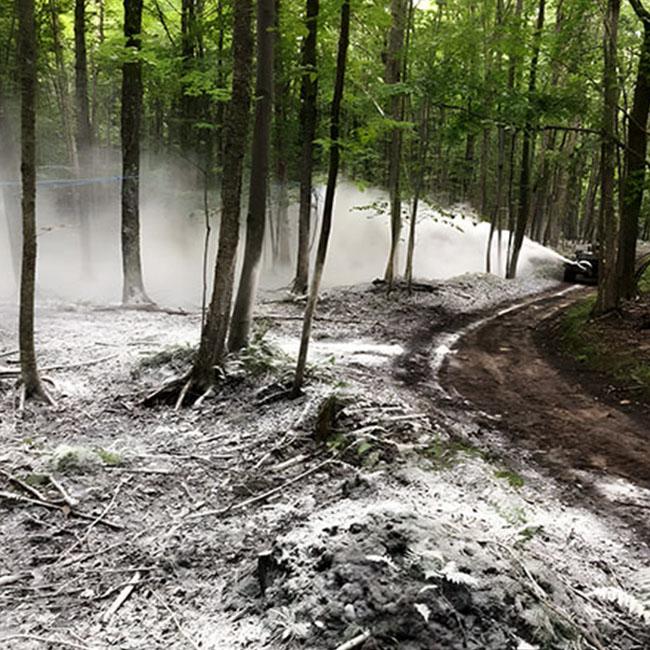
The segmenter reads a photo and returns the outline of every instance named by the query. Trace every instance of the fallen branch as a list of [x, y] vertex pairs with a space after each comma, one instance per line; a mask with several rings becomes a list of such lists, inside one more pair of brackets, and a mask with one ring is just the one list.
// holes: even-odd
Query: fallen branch
[[131, 477], [129, 477], [120, 482], [115, 490], [113, 495], [110, 501], [104, 509], [89, 525], [82, 536], [75, 541], [70, 547], [61, 554], [60, 559], [64, 558], [83, 543], [88, 537], [90, 533], [103, 519], [113, 506], [122, 487], [129, 481]]
[[[114, 358], [118, 356], [117, 352], [113, 354], [83, 362], [77, 362], [48, 366], [41, 368], [41, 372], [64, 370], [85, 367], [98, 364]], [[0, 379], [5, 378], [12, 378], [20, 376], [21, 372], [19, 368], [14, 369], [10, 368], [0, 367]]]
[[4, 470], [0, 469], [0, 474], [6, 477], [8, 481], [20, 487], [25, 491], [38, 500], [46, 502], [48, 500], [37, 489], [27, 483], [16, 477], [10, 474]]
[[[52, 510], [57, 510], [63, 512], [63, 508], [60, 504], [54, 503], [49, 501], [24, 497], [15, 493], [11, 492], [0, 491], [0, 498], [4, 498], [10, 500], [22, 502], [43, 507]], [[76, 510], [70, 510], [69, 515], [86, 520], [95, 520], [95, 516]], [[102, 519], [100, 523], [115, 530], [123, 530], [125, 527], [121, 525], [106, 519]]]
[[0, 358], [2, 358], [12, 356], [19, 353], [19, 350], [17, 349], [15, 350], [11, 350], [0, 353]]
[[75, 508], [78, 504], [77, 500], [71, 497], [62, 484], [56, 479], [52, 475], [48, 475], [48, 480], [56, 490], [60, 493], [63, 500], [71, 509]]
[[188, 316], [200, 313], [183, 310], [182, 308], [177, 309], [165, 308], [152, 303], [133, 304], [124, 304], [103, 306], [94, 308], [94, 311], [99, 312], [135, 311], [140, 312], [161, 313], [169, 315]]
[[63, 640], [58, 638], [37, 636], [38, 635], [24, 634], [13, 634], [15, 635], [4, 636], [0, 637], [0, 644], [10, 641], [17, 640], [37, 641], [43, 644], [50, 645], [54, 647], [60, 646], [64, 646], [78, 649], [79, 650], [91, 650], [89, 646]]
[[197, 519], [209, 516], [220, 516], [232, 511], [241, 509], [258, 502], [263, 501], [274, 495], [283, 491], [288, 487], [313, 474], [329, 464], [334, 460], [330, 458], [316, 466], [302, 473], [279, 486], [259, 495], [221, 509], [210, 510], [187, 515], [184, 519], [189, 520]]
[[118, 596], [108, 609], [102, 615], [100, 620], [102, 624], [106, 625], [130, 596], [141, 578], [141, 574], [138, 570], [132, 577], [128, 584], [122, 589]]
[[338, 646], [337, 646], [336, 650], [352, 650], [357, 647], [361, 645], [371, 637], [371, 633], [370, 630], [365, 630], [364, 632], [358, 635]]

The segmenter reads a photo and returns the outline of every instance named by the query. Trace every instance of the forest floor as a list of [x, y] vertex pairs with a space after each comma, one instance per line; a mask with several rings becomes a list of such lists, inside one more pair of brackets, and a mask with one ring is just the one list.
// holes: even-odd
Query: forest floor
[[[639, 650], [650, 647], [650, 580], [647, 520], [647, 444], [632, 464], [610, 452], [591, 449], [570, 416], [573, 401], [597, 425], [605, 417], [612, 442], [643, 432], [633, 414], [612, 405], [595, 414], [591, 392], [555, 366], [535, 344], [534, 327], [582, 292], [557, 295], [563, 287], [546, 278], [509, 282], [491, 276], [471, 275], [423, 286], [411, 296], [400, 288], [388, 300], [381, 285], [327, 291], [319, 306], [309, 384], [302, 398], [287, 400], [284, 391], [297, 345], [303, 305], [267, 293], [251, 348], [231, 366], [218, 391], [195, 408], [143, 407], [145, 395], [185, 369], [200, 330], [200, 316], [99, 310], [91, 305], [45, 305], [38, 310], [38, 347], [44, 372], [55, 382], [55, 410], [29, 404], [21, 415], [10, 380], [0, 385], [0, 647], [21, 650], [36, 648], [213, 649], [263, 648], [474, 649], [586, 648]], [[0, 366], [15, 367], [15, 309], [0, 306]], [[524, 391], [533, 386], [559, 402], [557, 409]], [[494, 317], [503, 306], [523, 303], [528, 306]], [[557, 380], [560, 394], [549, 391]]]

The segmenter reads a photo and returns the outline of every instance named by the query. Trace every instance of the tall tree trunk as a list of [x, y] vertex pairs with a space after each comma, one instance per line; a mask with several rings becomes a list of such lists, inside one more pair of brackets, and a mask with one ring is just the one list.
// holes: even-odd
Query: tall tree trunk
[[[79, 166], [78, 171], [82, 170], [87, 175], [92, 175], [93, 166], [92, 145], [92, 131], [90, 121], [90, 112], [88, 90], [87, 52], [86, 49], [85, 0], [75, 0], [75, 18], [74, 25], [75, 47], [75, 94], [76, 116], [76, 142]], [[77, 189], [79, 213], [82, 255], [82, 270], [85, 277], [91, 274], [91, 260], [90, 215], [92, 211], [93, 197], [91, 187]]]
[[[181, 152], [184, 156], [193, 158], [196, 148], [194, 140], [194, 122], [197, 117], [195, 113], [196, 103], [196, 97], [189, 91], [187, 81], [183, 80], [181, 87], [181, 95], [179, 100], [180, 116], [179, 132]], [[181, 5], [181, 56], [183, 72], [185, 76], [189, 75], [193, 70], [195, 55], [195, 43], [196, 15], [195, 0], [182, 0]]]
[[129, 59], [122, 64], [122, 96], [121, 119], [122, 161], [122, 181], [121, 204], [122, 215], [121, 232], [121, 242], [123, 273], [123, 292], [122, 299], [124, 304], [143, 304], [151, 302], [144, 289], [140, 245], [139, 183], [140, 167], [140, 134], [143, 90], [142, 81], [142, 66], [140, 60], [136, 58], [141, 44], [140, 38], [142, 11], [142, 0], [124, 0], [124, 34], [126, 38], [126, 46], [130, 53]]
[[414, 254], [416, 239], [416, 230], [419, 202], [423, 184], [426, 160], [429, 146], [429, 103], [425, 97], [421, 118], [419, 138], [419, 149], [417, 159], [417, 165], [415, 183], [413, 194], [412, 207], [410, 220], [405, 271], [405, 279], [410, 292], [412, 286], [414, 263]]
[[[225, 36], [224, 13], [224, 0], [217, 0], [217, 19], [219, 27], [217, 43], [217, 69], [216, 82], [218, 88], [222, 88], [225, 84], [224, 61], [224, 44]], [[224, 119], [226, 108], [224, 101], [218, 101], [215, 112], [216, 118], [215, 149], [216, 147], [216, 160], [217, 166], [223, 169], [223, 159], [224, 153], [223, 148], [225, 124]]]
[[[498, 230], [498, 240], [497, 273], [501, 273], [501, 255], [502, 225], [501, 221], [502, 215], [502, 206], [504, 194], [503, 190], [505, 162], [505, 128], [502, 124], [497, 129], [496, 194], [490, 216], [490, 227], [486, 249], [486, 272], [491, 274], [492, 256], [492, 245], [495, 230]], [[497, 74], [500, 78], [503, 62], [503, 49], [501, 41], [503, 37], [504, 5], [504, 0], [496, 0], [495, 17], [495, 40], [497, 41], [496, 62], [495, 62]], [[482, 204], [487, 190], [482, 183]], [[497, 114], [501, 115], [502, 107], [500, 102], [497, 106]], [[486, 210], [484, 205], [482, 211]]]
[[580, 231], [580, 236], [583, 241], [589, 241], [595, 244], [596, 220], [596, 212], [595, 208], [598, 189], [600, 182], [600, 176], [601, 168], [599, 154], [594, 154], [592, 158], [592, 162], [583, 208]]
[[244, 259], [233, 313], [229, 338], [229, 349], [235, 351], [247, 346], [252, 324], [252, 317], [258, 284], [260, 265], [264, 242], [270, 147], [270, 131], [273, 102], [274, 37], [273, 33], [274, 17], [274, 0], [257, 0], [257, 50], [256, 95], [257, 99], [252, 147], [251, 174]]
[[238, 0], [234, 8], [233, 47], [233, 74], [231, 98], [227, 106], [224, 124], [224, 166], [222, 184], [222, 205], [217, 258], [214, 271], [214, 280], [211, 300], [198, 351], [192, 371], [191, 379], [201, 391], [208, 389], [214, 381], [214, 367], [222, 364], [225, 356], [225, 342], [229, 327], [237, 251], [239, 240], [243, 168], [250, 122], [251, 86], [253, 59], [253, 37], [252, 30], [253, 0]]
[[20, 293], [19, 338], [21, 377], [25, 396], [51, 402], [42, 384], [38, 373], [34, 339], [34, 308], [37, 248], [35, 198], [36, 198], [36, 135], [35, 131], [37, 76], [36, 32], [34, 10], [34, 0], [18, 0], [21, 101], [21, 159], [23, 246]]
[[293, 285], [293, 293], [302, 294], [307, 292], [309, 268], [309, 249], [312, 196], [314, 145], [318, 117], [317, 112], [318, 83], [317, 76], [317, 44], [319, 0], [307, 0], [305, 19], [307, 33], [302, 44], [302, 65], [300, 127], [302, 147], [301, 157], [298, 247], [295, 279]]
[[601, 148], [601, 214], [599, 234], [600, 258], [599, 280], [597, 301], [593, 311], [597, 314], [602, 314], [617, 309], [619, 300], [616, 273], [616, 222], [615, 199], [616, 151], [615, 139], [616, 135], [618, 91], [617, 66], [618, 23], [620, 10], [620, 0], [608, 0], [604, 29], [604, 66], [603, 79], [604, 95], [602, 119], [603, 138]]
[[9, 237], [9, 244], [13, 273], [17, 285], [19, 281], [22, 252], [21, 213], [20, 194], [18, 187], [12, 184], [18, 176], [20, 167], [18, 147], [15, 135], [15, 130], [10, 122], [7, 99], [4, 95], [4, 91], [0, 91], [0, 141], [3, 145], [2, 155], [0, 155], [0, 181], [8, 183], [2, 187], [2, 204]]
[[639, 222], [644, 190], [647, 143], [647, 126], [650, 107], [650, 13], [643, 6], [640, 0], [631, 0], [634, 9], [643, 24], [644, 36], [640, 54], [636, 81], [634, 90], [633, 105], [628, 122], [627, 139], [627, 147], [625, 151], [625, 174], [622, 193], [622, 209], [619, 236], [618, 267], [619, 291], [622, 298], [629, 299], [634, 296], [636, 289], [635, 274], [637, 241], [639, 233]]
[[350, 0], [343, 0], [341, 7], [341, 17], [334, 94], [331, 107], [330, 138], [331, 144], [328, 177], [322, 223], [314, 271], [304, 317], [299, 354], [294, 378], [293, 389], [294, 394], [299, 393], [303, 385], [310, 337], [322, 277], [325, 264], [331, 228], [334, 200], [339, 167], [340, 147], [340, 112], [343, 95], [346, 68], [347, 52], [349, 44]]
[[273, 261], [278, 263], [280, 267], [287, 268], [291, 264], [290, 241], [288, 183], [288, 162], [287, 158], [288, 142], [287, 136], [288, 126], [287, 117], [290, 88], [290, 84], [286, 77], [281, 47], [282, 41], [281, 37], [282, 27], [280, 20], [280, 0], [275, 0], [275, 34], [276, 42], [274, 55], [274, 73], [275, 87], [274, 91], [275, 189], [275, 206], [277, 214], [276, 223], [276, 257]]
[[536, 88], [537, 71], [545, 11], [545, 0], [539, 0], [537, 21], [530, 67], [528, 90], [528, 104], [526, 122], [523, 137], [519, 192], [519, 202], [517, 218], [515, 226], [514, 240], [508, 267], [507, 278], [514, 278], [516, 274], [519, 256], [528, 222], [530, 207], [530, 187], [532, 138], [533, 108], [531, 104]]
[[[384, 277], [390, 291], [393, 285], [402, 225], [401, 210], [401, 190], [400, 185], [402, 132], [400, 128], [393, 127], [391, 131], [389, 150], [388, 173], [388, 186], [390, 198], [390, 249]], [[407, 4], [405, 0], [391, 0], [392, 25], [390, 30], [386, 60], [385, 79], [387, 85], [398, 85], [401, 79], [404, 43]], [[402, 120], [403, 114], [403, 95], [395, 93], [391, 96], [389, 112], [390, 118], [398, 122]]]

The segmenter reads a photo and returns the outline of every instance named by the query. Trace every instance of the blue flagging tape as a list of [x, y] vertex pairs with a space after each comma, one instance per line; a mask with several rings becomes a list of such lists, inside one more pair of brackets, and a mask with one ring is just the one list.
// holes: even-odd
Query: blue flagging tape
[[[129, 177], [117, 176], [110, 176], [108, 177], [103, 177], [76, 179], [61, 179], [41, 180], [36, 183], [37, 187], [49, 188], [66, 187], [76, 187], [97, 184], [112, 183], [120, 181]], [[21, 187], [21, 181], [0, 181], [0, 187]]]

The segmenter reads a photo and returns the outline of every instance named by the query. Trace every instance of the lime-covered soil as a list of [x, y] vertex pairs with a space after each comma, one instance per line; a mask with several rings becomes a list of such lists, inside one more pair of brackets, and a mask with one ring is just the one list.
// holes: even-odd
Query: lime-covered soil
[[[499, 423], [440, 386], [437, 365], [448, 337], [504, 305], [553, 288], [551, 280], [511, 282], [473, 274], [387, 297], [382, 287], [365, 286], [329, 291], [319, 306], [309, 384], [303, 396], [290, 401], [284, 394], [299, 334], [302, 305], [269, 293], [260, 309], [255, 344], [242, 359], [230, 362], [226, 380], [200, 405], [177, 412], [171, 407], [146, 408], [141, 402], [148, 393], [185, 369], [200, 328], [200, 315], [95, 310], [89, 306], [44, 305], [38, 313], [38, 350], [58, 404], [53, 410], [28, 403], [20, 414], [12, 380], [1, 381], [0, 401], [0, 646], [20, 650], [40, 648], [210, 649], [313, 648], [409, 649], [646, 648], [650, 642], [648, 547], [631, 520], [566, 492], [566, 484], [533, 456], [527, 457]], [[5, 304], [0, 321], [0, 355], [15, 349], [15, 310]], [[612, 490], [641, 490], [611, 475]], [[6, 354], [0, 361], [5, 369], [15, 368], [16, 355]]]

